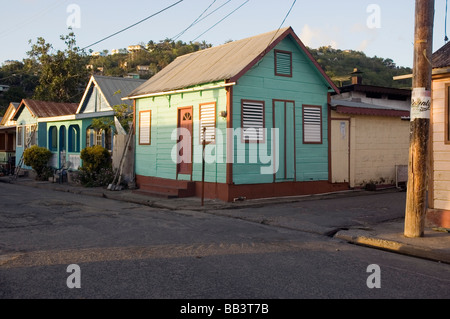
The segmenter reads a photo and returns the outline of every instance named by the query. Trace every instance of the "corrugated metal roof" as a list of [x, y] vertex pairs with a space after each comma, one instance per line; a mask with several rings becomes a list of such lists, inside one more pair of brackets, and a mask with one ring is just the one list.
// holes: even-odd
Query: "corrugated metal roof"
[[[122, 101], [121, 99], [129, 94], [134, 90], [141, 85], [147, 81], [142, 79], [126, 78], [114, 77], [94, 75], [93, 78], [98, 85], [105, 98], [111, 107], [117, 105], [125, 103], [131, 105], [131, 101]], [[120, 89], [120, 93], [114, 94], [119, 91]]]
[[409, 107], [395, 106], [388, 106], [378, 105], [361, 102], [349, 101], [345, 100], [331, 99], [330, 103], [331, 107], [339, 113], [351, 114], [364, 115], [383, 116], [406, 117], [410, 115], [410, 111]]
[[290, 34], [316, 66], [329, 85], [338, 91], [332, 82], [326, 75], [301, 42], [290, 27], [281, 29], [245, 39], [232, 42], [215, 47], [199, 51], [176, 58], [173, 62], [131, 93], [130, 97], [140, 96], [155, 93], [164, 92], [186, 88], [202, 84], [233, 79], [252, 66], [285, 37]]
[[27, 99], [24, 99], [19, 106], [13, 118], [17, 119], [21, 112], [24, 107], [27, 107], [33, 115], [39, 118], [44, 118], [62, 116], [75, 114], [78, 107], [78, 103], [60, 103], [44, 101], [39, 101]]
[[449, 67], [450, 65], [450, 42], [449, 42], [435, 52], [432, 56], [432, 64], [433, 68], [440, 68]]

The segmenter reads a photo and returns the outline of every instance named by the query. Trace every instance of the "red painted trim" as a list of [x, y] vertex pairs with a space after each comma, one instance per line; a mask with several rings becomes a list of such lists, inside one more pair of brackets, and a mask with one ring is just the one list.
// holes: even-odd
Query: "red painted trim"
[[[178, 107], [177, 110], [177, 129], [179, 129], [181, 120], [180, 121], [181, 112], [179, 111], [186, 109], [190, 109], [191, 111], [192, 122], [191, 141], [191, 158], [190, 173], [181, 173], [184, 175], [191, 175], [191, 179], [192, 181], [193, 167], [193, 155], [194, 151], [193, 146], [193, 139], [194, 119], [194, 115], [193, 110], [194, 110], [193, 106], [185, 106], [183, 107]], [[176, 166], [176, 177], [178, 181], [179, 169], [179, 165], [181, 165], [177, 163]], [[178, 152], [176, 156], [179, 156]], [[179, 142], [178, 140], [177, 143]]]
[[[280, 76], [292, 78], [293, 74], [293, 70], [292, 61], [293, 61], [292, 56], [292, 52], [288, 51], [279, 50], [275, 50], [274, 53], [274, 66], [275, 76]], [[290, 74], [283, 74], [277, 73], [277, 53], [281, 53], [286, 54], [290, 56]]]
[[435, 227], [450, 228], [450, 210], [432, 209], [428, 209], [426, 215], [427, 224], [428, 224], [433, 227]]
[[[152, 118], [152, 114], [151, 110], [146, 110], [144, 111], [140, 111], [139, 114], [139, 139], [138, 143], [139, 145], [143, 145], [147, 146], [151, 145], [151, 140]], [[149, 129], [149, 143], [141, 143], [141, 131], [142, 127], [141, 122], [142, 113], [149, 113], [150, 118]]]
[[[244, 143], [253, 143], [262, 144], [266, 143], [266, 137], [265, 130], [266, 126], [265, 119], [265, 101], [263, 100], [258, 100], [242, 99], [241, 102], [241, 142]], [[247, 103], [245, 102], [252, 103], [262, 103], [263, 111], [263, 130], [262, 135], [263, 133], [262, 139], [261, 141], [257, 140], [258, 141], [252, 141], [245, 139], [244, 138], [244, 128], [243, 123], [244, 119], [243, 115], [244, 103]]]
[[[323, 116], [322, 107], [319, 105], [308, 105], [304, 104], [302, 107], [302, 116], [303, 126], [302, 124], [303, 132], [303, 144], [323, 144]], [[320, 126], [321, 124], [320, 133], [320, 142], [309, 142], [305, 141], [305, 130], [304, 113], [304, 109], [305, 107], [314, 108], [318, 108], [320, 111]]]
[[[232, 202], [237, 198], [255, 199], [279, 197], [319, 194], [341, 191], [349, 189], [349, 183], [332, 184], [327, 181], [292, 182], [240, 185], [217, 183], [213, 183], [205, 182], [204, 194], [205, 198], [214, 199], [218, 199], [227, 202]], [[142, 192], [156, 186], [171, 188], [178, 187], [188, 190], [188, 196], [193, 196], [200, 197], [202, 192], [202, 182], [198, 181], [194, 182], [190, 181], [186, 181], [174, 180], [136, 175], [136, 183]], [[192, 186], [195, 188], [193, 191]]]
[[[214, 102], [208, 102], [199, 104], [199, 119], [201, 124], [201, 118], [202, 110], [201, 110], [203, 106], [214, 105], [214, 127], [216, 130], [217, 122], [217, 104], [214, 100]], [[199, 127], [199, 145], [202, 145], [202, 133], [203, 135], [202, 129], [200, 124]], [[216, 143], [216, 135], [215, 138], [213, 142], [206, 142], [206, 145], [215, 145]]]
[[252, 61], [236, 75], [230, 79], [230, 82], [236, 82], [246, 73], [268, 53], [274, 48], [285, 38], [290, 34], [294, 40], [300, 47], [314, 65], [330, 86], [337, 94], [341, 94], [338, 88], [332, 81], [320, 66], [306, 47], [298, 37], [295, 33], [291, 27], [279, 36], [256, 58]]
[[383, 116], [396, 117], [407, 117], [411, 116], [409, 111], [391, 110], [376, 109], [366, 108], [357, 108], [353, 107], [341, 106], [338, 105], [336, 108], [336, 112], [339, 113], [347, 114], [362, 115]]
[[227, 88], [227, 144], [227, 156], [226, 154], [227, 159], [226, 170], [227, 168], [226, 176], [226, 180], [228, 185], [233, 184], [233, 159], [230, 158], [230, 151], [234, 152], [234, 135], [229, 133], [233, 127], [232, 117], [233, 113], [233, 87], [231, 86]]

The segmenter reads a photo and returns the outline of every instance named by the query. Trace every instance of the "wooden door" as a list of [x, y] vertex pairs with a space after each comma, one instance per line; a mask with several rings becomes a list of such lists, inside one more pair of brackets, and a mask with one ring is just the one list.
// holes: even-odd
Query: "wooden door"
[[275, 181], [291, 181], [295, 180], [295, 124], [294, 103], [289, 101], [274, 101], [273, 105], [274, 109], [274, 128], [279, 129], [279, 137], [275, 144], [275, 149], [274, 151], [278, 153], [278, 170], [275, 174]]
[[177, 171], [178, 174], [183, 174], [192, 175], [192, 145], [193, 123], [193, 112], [192, 107], [187, 107], [185, 108], [178, 108], [178, 129], [184, 129], [179, 131], [179, 138], [178, 142], [180, 147], [178, 152]]
[[332, 168], [331, 166], [332, 174], [332, 183], [338, 183], [349, 182], [350, 177], [350, 168], [349, 164], [350, 158], [350, 136], [349, 138], [350, 131], [349, 127], [351, 122], [347, 119], [332, 119], [331, 124], [331, 154]]

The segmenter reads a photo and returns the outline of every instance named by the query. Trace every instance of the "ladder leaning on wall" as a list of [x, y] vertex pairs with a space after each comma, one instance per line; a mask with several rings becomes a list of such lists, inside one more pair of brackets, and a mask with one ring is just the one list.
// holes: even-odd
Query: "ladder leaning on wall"
[[[15, 168], [14, 173], [11, 177], [10, 180], [16, 180], [21, 170], [24, 163], [24, 153], [23, 151], [21, 157]], [[32, 127], [31, 125], [31, 130], [26, 139], [25, 148], [24, 146], [24, 151], [28, 148], [30, 147], [31, 142], [35, 135], [37, 129], [37, 125], [33, 125]]]

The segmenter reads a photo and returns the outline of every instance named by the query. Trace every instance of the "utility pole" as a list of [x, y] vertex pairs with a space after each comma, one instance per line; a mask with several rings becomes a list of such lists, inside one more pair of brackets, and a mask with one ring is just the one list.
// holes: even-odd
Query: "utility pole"
[[431, 100], [432, 67], [431, 63], [432, 55], [434, 12], [435, 0], [416, 0], [414, 47], [413, 86], [411, 109], [411, 123], [409, 160], [407, 194], [404, 235], [407, 237], [423, 237], [424, 233], [426, 211], [427, 207], [426, 201], [427, 181], [427, 167], [429, 155], [428, 143], [429, 138]]

